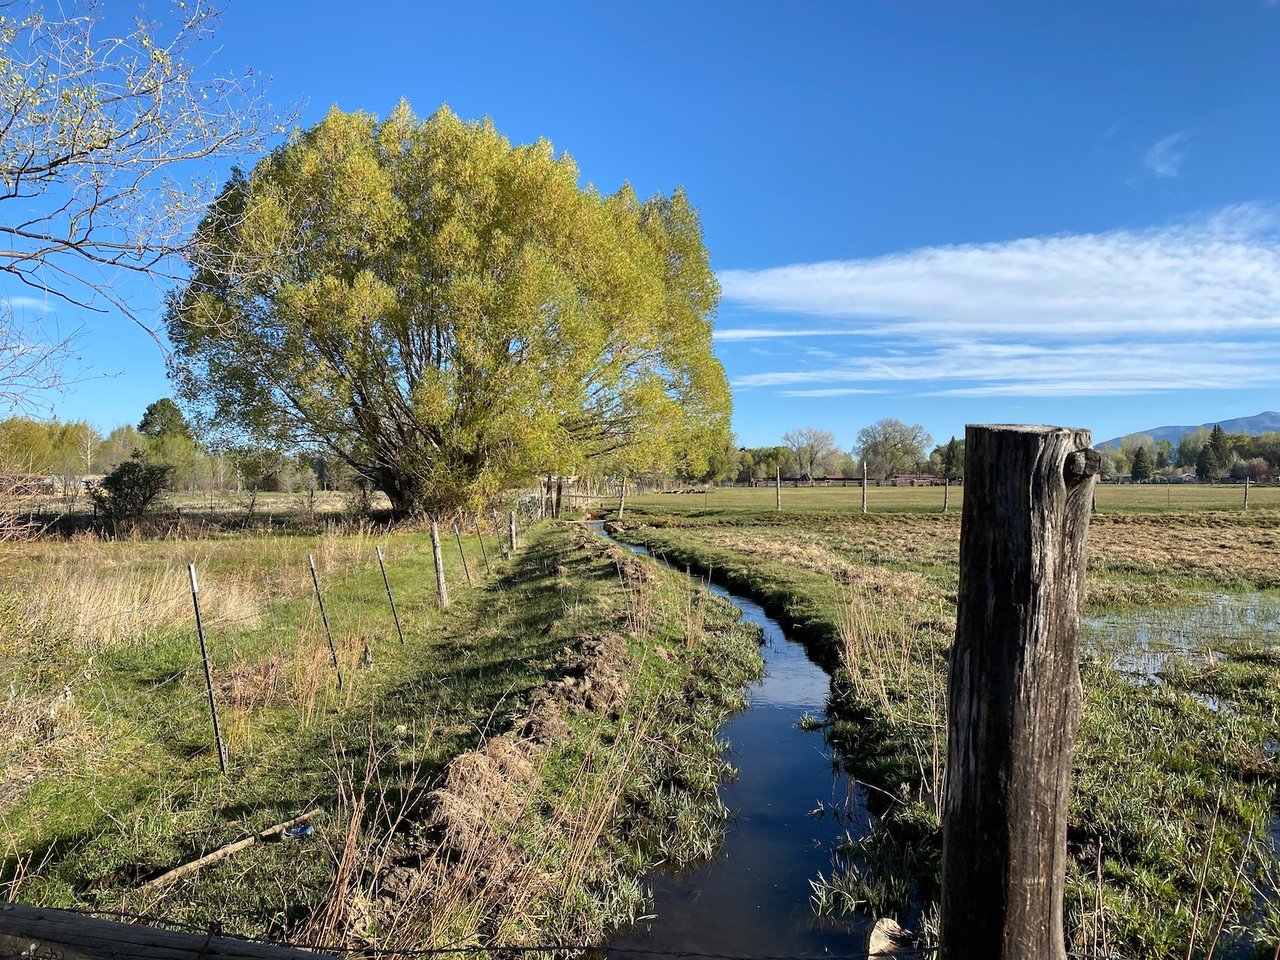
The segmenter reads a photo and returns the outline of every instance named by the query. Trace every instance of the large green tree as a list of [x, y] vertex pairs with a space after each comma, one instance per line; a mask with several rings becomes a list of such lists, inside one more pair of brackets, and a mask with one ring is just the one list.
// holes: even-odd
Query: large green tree
[[1138, 446], [1134, 451], [1130, 469], [1132, 481], [1143, 482], [1150, 480], [1153, 472], [1153, 464], [1152, 459], [1145, 446]]
[[893, 418], [886, 418], [861, 429], [858, 434], [858, 451], [860, 458], [867, 463], [869, 471], [875, 476], [886, 477], [915, 470], [926, 459], [925, 450], [933, 438], [919, 425], [908, 425]]
[[726, 442], [731, 401], [725, 374], [711, 350], [711, 320], [719, 295], [695, 211], [682, 192], [641, 201], [628, 186], [609, 196], [580, 186], [577, 165], [544, 141], [515, 147], [488, 122], [463, 122], [445, 107], [423, 122], [403, 103], [385, 120], [338, 110], [229, 182], [195, 238], [190, 284], [170, 299], [168, 322], [180, 395], [215, 424], [232, 425], [249, 439], [284, 447], [327, 448], [388, 495], [397, 513], [436, 513], [477, 504], [517, 480], [548, 470], [564, 474], [595, 461], [634, 469], [670, 467], [705, 473], [708, 455]]
[[153, 402], [148, 405], [137, 428], [138, 432], [152, 438], [157, 438], [169, 435], [181, 436], [190, 439], [192, 435], [189, 424], [179, 408], [172, 399], [166, 397]]

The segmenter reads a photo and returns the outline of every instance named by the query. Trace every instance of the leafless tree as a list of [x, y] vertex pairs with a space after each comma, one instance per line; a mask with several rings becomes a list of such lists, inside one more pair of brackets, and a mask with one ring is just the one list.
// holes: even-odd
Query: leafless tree
[[813, 427], [807, 427], [789, 431], [781, 439], [790, 452], [792, 463], [800, 476], [812, 480], [815, 475], [826, 470], [831, 458], [838, 452], [834, 435], [829, 431]]
[[[136, 20], [129, 31], [109, 31], [101, 6], [89, 0], [0, 2], [0, 273], [48, 298], [96, 312], [118, 311], [156, 335], [130, 304], [121, 284], [129, 275], [164, 281], [171, 277], [194, 223], [214, 194], [216, 179], [200, 162], [254, 153], [292, 121], [270, 110], [262, 83], [253, 71], [207, 78], [195, 56], [214, 34], [220, 13], [205, 0], [174, 1], [171, 14], [162, 22]], [[38, 372], [41, 387], [74, 351], [72, 338], [39, 336], [15, 323], [13, 309], [0, 319], [0, 400], [22, 394]], [[3, 300], [11, 306], [22, 301], [9, 290]]]

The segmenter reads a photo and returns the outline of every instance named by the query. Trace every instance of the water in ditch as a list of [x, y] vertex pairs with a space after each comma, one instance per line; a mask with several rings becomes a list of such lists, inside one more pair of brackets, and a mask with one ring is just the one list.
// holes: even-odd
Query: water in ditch
[[[832, 763], [820, 731], [800, 729], [802, 716], [823, 716], [829, 678], [758, 604], [712, 585], [712, 592], [737, 606], [746, 622], [758, 625], [764, 633], [765, 675], [749, 692], [749, 705], [724, 727], [721, 736], [731, 744], [729, 758], [739, 775], [720, 789], [723, 802], [734, 813], [716, 858], [679, 872], [666, 872], [650, 878], [654, 902], [651, 915], [612, 938], [609, 947], [640, 951], [681, 951], [737, 955], [814, 956], [855, 953], [863, 947], [872, 917], [823, 920], [813, 914], [811, 880], [831, 874], [833, 848], [848, 834], [857, 839], [870, 828], [863, 791]], [[600, 522], [591, 524], [596, 533], [607, 537]], [[648, 554], [646, 548], [623, 544], [637, 553]]]

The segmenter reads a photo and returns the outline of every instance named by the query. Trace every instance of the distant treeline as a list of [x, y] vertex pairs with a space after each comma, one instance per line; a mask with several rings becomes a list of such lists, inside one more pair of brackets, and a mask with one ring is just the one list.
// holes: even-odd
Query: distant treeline
[[82, 491], [85, 479], [101, 478], [138, 453], [151, 463], [170, 467], [169, 488], [186, 491], [249, 490], [296, 492], [309, 490], [348, 489], [354, 485], [354, 477], [347, 465], [313, 454], [286, 455], [259, 447], [245, 446], [213, 451], [200, 442], [176, 404], [166, 398], [151, 404], [138, 425], [120, 425], [105, 435], [85, 421], [39, 420], [17, 415], [0, 422], [0, 472], [6, 476], [35, 476], [49, 478], [57, 492], [71, 495]]
[[1237, 479], [1267, 480], [1280, 473], [1280, 432], [1270, 431], [1255, 435], [1225, 432], [1220, 425], [1211, 429], [1200, 428], [1184, 435], [1176, 445], [1170, 440], [1155, 441], [1150, 435], [1138, 434], [1123, 438], [1118, 449], [1103, 449], [1103, 477], [1108, 478], [1131, 476], [1138, 481], [1154, 477], [1194, 474], [1201, 480], [1232, 478]]

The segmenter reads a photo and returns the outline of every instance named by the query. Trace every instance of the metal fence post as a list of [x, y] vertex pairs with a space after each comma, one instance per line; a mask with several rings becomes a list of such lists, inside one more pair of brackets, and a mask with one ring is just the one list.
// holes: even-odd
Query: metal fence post
[[203, 627], [197, 579], [194, 564], [189, 564], [189, 573], [195, 618], [204, 671], [215, 742], [221, 773], [226, 776], [227, 770], [226, 753], [221, 731], [212, 676], [210, 660]]

